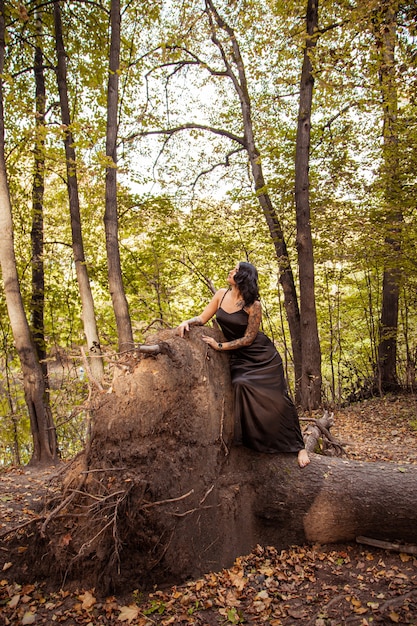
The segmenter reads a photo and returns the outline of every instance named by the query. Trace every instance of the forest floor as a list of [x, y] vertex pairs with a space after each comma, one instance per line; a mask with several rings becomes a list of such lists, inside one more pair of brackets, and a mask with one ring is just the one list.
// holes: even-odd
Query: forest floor
[[[0, 625], [40, 624], [72, 626], [78, 624], [86, 626], [131, 624], [137, 626], [196, 624], [202, 626], [212, 626], [232, 624], [269, 624], [273, 626], [362, 626], [400, 624], [417, 625], [417, 554], [378, 549], [360, 544], [316, 545], [293, 546], [279, 553], [272, 547], [257, 547], [251, 554], [237, 558], [233, 567], [174, 587], [155, 589], [149, 594], [141, 594], [133, 586], [122, 595], [102, 598], [92, 589], [60, 588], [60, 581], [38, 581], [34, 564], [31, 584], [19, 584], [19, 574], [11, 558], [5, 533], [37, 516], [45, 496], [45, 487], [51, 493], [57, 488], [55, 479], [58, 469], [8, 468], [0, 472]], [[368, 400], [335, 412], [335, 423], [331, 433], [347, 444], [348, 458], [370, 462], [382, 461], [405, 464], [417, 464], [417, 398], [412, 395]]]

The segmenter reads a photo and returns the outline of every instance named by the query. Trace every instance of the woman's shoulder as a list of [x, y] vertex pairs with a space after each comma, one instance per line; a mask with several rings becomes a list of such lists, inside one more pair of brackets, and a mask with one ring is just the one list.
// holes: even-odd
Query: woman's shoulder
[[216, 293], [216, 295], [220, 297], [224, 296], [227, 292], [228, 290], [228, 288], [220, 288]]
[[261, 314], [262, 310], [262, 308], [261, 304], [259, 300], [255, 300], [250, 306], [245, 306], [244, 309], [248, 314]]
[[221, 288], [216, 292], [215, 296], [217, 303], [218, 307], [220, 306], [228, 290], [227, 288]]

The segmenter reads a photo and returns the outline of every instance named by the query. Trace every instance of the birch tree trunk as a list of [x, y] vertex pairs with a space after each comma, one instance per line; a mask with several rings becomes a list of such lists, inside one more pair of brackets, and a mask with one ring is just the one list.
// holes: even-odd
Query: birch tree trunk
[[120, 33], [121, 27], [120, 0], [111, 0], [111, 34], [107, 105], [107, 120], [106, 155], [110, 163], [106, 169], [106, 185], [104, 222], [105, 226], [107, 254], [109, 287], [112, 299], [118, 335], [119, 351], [130, 350], [133, 346], [133, 336], [130, 316], [122, 278], [118, 231], [117, 196], [117, 145], [119, 72], [120, 60]]
[[54, 9], [55, 38], [57, 57], [57, 78], [60, 102], [62, 123], [65, 129], [64, 143], [65, 147], [67, 175], [67, 184], [71, 222], [72, 242], [76, 272], [82, 306], [82, 313], [84, 330], [91, 359], [91, 370], [94, 377], [99, 381], [103, 378], [104, 370], [94, 308], [94, 304], [88, 274], [84, 251], [81, 222], [74, 140], [71, 130], [71, 123], [68, 96], [67, 83], [66, 53], [63, 39], [61, 13], [59, 2], [54, 0]]
[[318, 17], [318, 0], [307, 0], [307, 33], [300, 85], [300, 95], [296, 145], [295, 168], [295, 193], [297, 228], [297, 243], [300, 291], [300, 322], [302, 362], [301, 387], [301, 404], [304, 409], [317, 409], [321, 402], [321, 353], [318, 332], [315, 299], [314, 262], [312, 236], [310, 218], [309, 185], [309, 167], [312, 101], [314, 81], [310, 56], [310, 52], [316, 44]]
[[45, 396], [45, 383], [42, 370], [38, 359], [23, 305], [17, 271], [13, 237], [12, 212], [6, 170], [5, 151], [3, 95], [3, 77], [5, 50], [5, 35], [4, 0], [0, 0], [0, 261], [5, 297], [16, 349], [22, 366], [24, 392], [29, 414], [33, 441], [33, 452], [30, 464], [46, 464], [56, 462], [57, 456], [56, 433], [50, 409]]

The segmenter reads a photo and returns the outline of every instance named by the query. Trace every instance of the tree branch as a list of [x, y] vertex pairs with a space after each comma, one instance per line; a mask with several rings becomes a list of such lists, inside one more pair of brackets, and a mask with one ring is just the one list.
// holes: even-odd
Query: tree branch
[[170, 138], [176, 133], [185, 130], [201, 130], [213, 133], [230, 139], [240, 144], [244, 148], [246, 149], [246, 143], [244, 138], [228, 131], [223, 129], [220, 129], [206, 125], [194, 123], [188, 123], [168, 129], [164, 129], [144, 131], [133, 134], [126, 138], [126, 141], [132, 141], [137, 138], [152, 135], [166, 135]]
[[203, 176], [212, 172], [217, 168], [222, 166], [229, 167], [230, 165], [229, 158], [234, 154], [236, 154], [244, 150], [244, 147], [240, 147], [240, 148], [230, 151], [226, 154], [225, 161], [214, 164], [213, 166], [207, 169], [200, 172], [197, 176], [192, 184], [192, 188], [194, 189], [199, 179]]

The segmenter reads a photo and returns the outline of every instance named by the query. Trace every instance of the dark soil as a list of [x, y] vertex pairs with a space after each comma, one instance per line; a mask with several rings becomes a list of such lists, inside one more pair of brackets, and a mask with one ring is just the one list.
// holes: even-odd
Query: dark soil
[[[13, 468], [0, 472], [0, 533], [2, 540], [0, 547], [0, 624], [60, 624], [113, 625], [125, 623], [143, 626], [177, 624], [256, 624], [317, 626], [410, 624], [417, 626], [417, 547], [411, 546], [410, 553], [378, 549], [360, 544], [293, 546], [278, 553], [273, 547], [260, 546], [250, 554], [237, 558], [233, 567], [172, 587], [155, 587], [150, 594], [141, 594], [142, 581], [135, 577], [124, 583], [124, 591], [116, 597], [102, 597], [94, 590], [65, 586], [60, 579], [39, 580], [37, 563], [25, 564], [23, 572], [15, 561], [16, 533], [5, 535], [7, 531], [36, 519], [46, 499], [53, 498], [59, 487], [60, 467], [51, 469]], [[347, 443], [349, 458], [371, 462], [378, 460], [404, 464], [417, 464], [417, 401], [411, 396], [370, 400], [337, 412], [332, 433]], [[18, 550], [23, 553], [27, 547], [23, 540]]]

